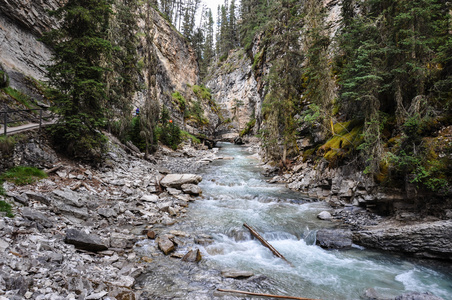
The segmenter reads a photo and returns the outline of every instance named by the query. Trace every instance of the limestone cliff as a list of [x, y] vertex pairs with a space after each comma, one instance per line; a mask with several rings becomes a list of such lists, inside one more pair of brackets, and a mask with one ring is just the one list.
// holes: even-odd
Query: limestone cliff
[[261, 119], [261, 98], [258, 92], [258, 84], [253, 73], [249, 58], [245, 54], [243, 50], [239, 50], [230, 53], [229, 57], [225, 62], [213, 66], [206, 80], [206, 86], [211, 89], [212, 94], [220, 106], [226, 119], [230, 119], [232, 123], [226, 125], [219, 129], [218, 135], [224, 138], [227, 137], [231, 138], [238, 135], [252, 119]]
[[[43, 33], [58, 26], [57, 22], [49, 16], [48, 11], [57, 9], [65, 1], [49, 0], [30, 1], [16, 0], [0, 0], [0, 69], [4, 69], [9, 76], [11, 86], [30, 96], [35, 100], [41, 100], [29, 85], [28, 77], [40, 80], [45, 80], [45, 66], [51, 63], [52, 50], [39, 40]], [[199, 69], [196, 54], [185, 38], [155, 10], [151, 9], [150, 16], [154, 23], [153, 32], [144, 32], [144, 19], [138, 19], [140, 41], [137, 47], [143, 67], [141, 79], [143, 86], [147, 86], [147, 67], [145, 58], [146, 40], [145, 35], [153, 34], [153, 47], [157, 57], [157, 96], [161, 105], [166, 105], [173, 114], [179, 124], [183, 125], [183, 115], [176, 110], [171, 96], [173, 92], [180, 91], [190, 102], [192, 91], [190, 87], [199, 83]], [[143, 106], [145, 99], [145, 89], [137, 93], [134, 99], [134, 105], [138, 107]], [[141, 16], [146, 16], [143, 6], [139, 12]]]

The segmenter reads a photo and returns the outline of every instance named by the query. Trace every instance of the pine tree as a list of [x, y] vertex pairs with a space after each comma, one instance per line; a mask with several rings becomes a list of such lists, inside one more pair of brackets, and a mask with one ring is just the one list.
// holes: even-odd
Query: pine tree
[[105, 77], [107, 71], [106, 62], [111, 58], [112, 46], [108, 39], [108, 31], [112, 13], [110, 1], [104, 0], [69, 0], [64, 6], [55, 12], [56, 16], [62, 21], [60, 29], [51, 31], [44, 39], [52, 43], [54, 51], [53, 58], [53, 64], [47, 68], [49, 83], [54, 89], [54, 95], [55, 111], [60, 117], [57, 123], [52, 129], [53, 135], [59, 146], [70, 155], [100, 159], [106, 138], [99, 131], [105, 124], [105, 113], [108, 101], [106, 92]]
[[[273, 3], [273, 12], [272, 21], [268, 23], [266, 29], [269, 37], [271, 35], [271, 41], [268, 52], [273, 64], [268, 79], [268, 93], [265, 98], [263, 109], [263, 113], [265, 120], [265, 128], [263, 131], [263, 141], [269, 156], [275, 159], [280, 159], [285, 163], [288, 156], [292, 156], [297, 152], [296, 135], [296, 123], [294, 117], [298, 110], [301, 96], [300, 92], [301, 82], [303, 56], [301, 50], [299, 35], [302, 24], [299, 1], [293, 0], [278, 0]], [[293, 30], [286, 30], [290, 28]]]
[[137, 48], [138, 40], [136, 33], [138, 31], [137, 18], [137, 14], [138, 4], [136, 0], [115, 0], [115, 9], [116, 13], [112, 18], [110, 34], [110, 38], [111, 43], [115, 43], [111, 62], [112, 70], [107, 73], [107, 90], [109, 101], [109, 107], [107, 111], [107, 122], [109, 130], [114, 132], [119, 137], [124, 138], [126, 133], [129, 129], [128, 127], [131, 123], [131, 113], [132, 108], [131, 103], [134, 95], [138, 88], [139, 73]]

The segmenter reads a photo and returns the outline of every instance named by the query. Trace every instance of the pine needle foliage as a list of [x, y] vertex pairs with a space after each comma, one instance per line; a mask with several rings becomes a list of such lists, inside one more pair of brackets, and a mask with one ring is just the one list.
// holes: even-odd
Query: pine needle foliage
[[54, 110], [61, 117], [51, 130], [54, 139], [60, 149], [76, 157], [87, 159], [100, 160], [105, 147], [106, 139], [100, 131], [106, 121], [106, 110], [108, 99], [106, 91], [105, 78], [106, 74], [109, 70], [107, 62], [111, 59], [113, 47], [108, 38], [108, 33], [112, 12], [112, 3], [107, 0], [69, 0], [64, 6], [52, 13], [61, 21], [60, 29], [53, 30], [45, 36], [45, 40], [54, 47], [53, 64], [47, 67], [47, 74], [52, 91], [52, 95], [55, 105]]

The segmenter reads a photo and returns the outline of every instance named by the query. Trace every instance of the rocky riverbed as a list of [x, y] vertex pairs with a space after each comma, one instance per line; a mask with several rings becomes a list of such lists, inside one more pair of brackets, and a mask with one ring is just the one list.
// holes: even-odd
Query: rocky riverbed
[[[57, 159], [52, 167], [58, 166], [48, 177], [34, 185], [21, 186], [5, 183], [6, 200], [13, 205], [15, 218], [8, 218], [3, 216], [0, 221], [0, 299], [158, 299], [168, 299], [163, 295], [156, 295], [142, 290], [146, 280], [146, 272], [160, 272], [167, 276], [174, 272], [179, 273], [180, 284], [186, 286], [195, 281], [192, 274], [197, 274], [198, 288], [191, 291], [181, 288], [192, 299], [211, 299], [212, 287], [227, 279], [218, 273], [214, 277], [209, 269], [195, 265], [201, 258], [198, 250], [184, 246], [211, 242], [208, 235], [195, 237], [183, 232], [172, 231], [167, 228], [183, 217], [190, 202], [195, 201], [202, 191], [196, 184], [203, 179], [197, 175], [180, 173], [194, 172], [200, 167], [214, 160], [223, 158], [217, 155], [217, 150], [196, 150], [190, 146], [175, 152], [162, 147], [151, 163], [125, 151], [125, 147], [117, 143], [111, 143], [106, 164], [98, 170], [68, 161]], [[150, 241], [152, 245], [143, 250], [144, 241]], [[165, 254], [177, 258], [177, 262], [172, 262]], [[190, 269], [181, 277], [181, 268]], [[57, 154], [45, 153], [55, 159]], [[42, 156], [39, 150], [34, 156]]]

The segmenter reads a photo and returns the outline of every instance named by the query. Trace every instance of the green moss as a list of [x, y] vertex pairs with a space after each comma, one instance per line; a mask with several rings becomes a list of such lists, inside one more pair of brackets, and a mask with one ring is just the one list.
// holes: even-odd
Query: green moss
[[0, 176], [0, 180], [3, 180], [11, 182], [17, 185], [24, 185], [31, 184], [35, 182], [40, 179], [47, 178], [47, 174], [41, 170], [33, 167], [23, 166], [19, 166], [11, 169], [7, 171]]
[[10, 87], [7, 87], [3, 89], [4, 92], [12, 98], [17, 101], [24, 105], [26, 108], [31, 109], [36, 108], [36, 106], [31, 103], [31, 101], [30, 97], [15, 89]]
[[363, 126], [358, 126], [354, 127], [350, 132], [346, 129], [350, 125], [347, 121], [346, 123], [334, 124], [335, 130], [337, 129], [339, 133], [337, 133], [323, 145], [318, 149], [318, 154], [322, 156], [329, 161], [333, 163], [345, 158], [363, 142], [363, 138], [362, 134]]
[[182, 130], [181, 132], [181, 136], [183, 140], [190, 140], [195, 144], [200, 144], [201, 142], [198, 138], [191, 134], [187, 132]]

